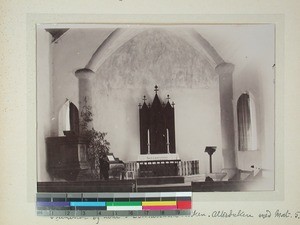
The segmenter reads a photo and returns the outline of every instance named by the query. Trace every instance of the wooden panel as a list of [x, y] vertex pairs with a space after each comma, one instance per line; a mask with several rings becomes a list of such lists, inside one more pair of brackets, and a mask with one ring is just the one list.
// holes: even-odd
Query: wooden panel
[[47, 168], [50, 175], [54, 178], [69, 180], [76, 180], [80, 170], [80, 166], [78, 156], [78, 146], [79, 142], [78, 138], [72, 137], [73, 138], [67, 137], [52, 137], [46, 139], [47, 149]]
[[149, 129], [150, 135], [150, 154], [163, 154], [168, 153], [167, 146], [167, 128], [169, 131], [169, 153], [176, 153], [175, 142], [175, 130], [174, 109], [168, 101], [167, 104], [162, 104], [157, 94], [156, 94], [153, 101], [151, 106], [147, 106], [145, 102], [139, 111], [140, 121], [140, 154], [148, 154], [148, 147], [147, 145], [148, 141], [148, 137], [147, 132]]

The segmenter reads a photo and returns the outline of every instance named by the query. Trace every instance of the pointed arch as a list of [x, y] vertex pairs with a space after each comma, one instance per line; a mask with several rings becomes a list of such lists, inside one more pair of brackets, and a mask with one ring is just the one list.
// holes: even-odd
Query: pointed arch
[[64, 136], [64, 131], [70, 131], [74, 134], [78, 135], [79, 133], [79, 113], [78, 109], [75, 104], [71, 102], [68, 100], [66, 100], [66, 101], [62, 106], [59, 111], [58, 122], [58, 128], [59, 128], [58, 132], [59, 136]]

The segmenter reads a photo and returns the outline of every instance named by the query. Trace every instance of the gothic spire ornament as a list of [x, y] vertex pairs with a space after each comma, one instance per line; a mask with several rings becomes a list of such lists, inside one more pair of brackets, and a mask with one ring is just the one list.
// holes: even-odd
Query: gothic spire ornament
[[154, 90], [156, 94], [157, 94], [157, 93], [159, 90], [157, 85], [156, 84], [154, 88], [156, 88]]

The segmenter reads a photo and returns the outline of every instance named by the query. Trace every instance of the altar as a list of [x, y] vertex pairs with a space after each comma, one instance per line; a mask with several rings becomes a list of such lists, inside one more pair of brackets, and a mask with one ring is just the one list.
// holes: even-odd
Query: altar
[[138, 169], [138, 177], [149, 177], [172, 176], [179, 176], [179, 171], [178, 166], [181, 160], [178, 154], [176, 154], [175, 137], [175, 131], [174, 102], [170, 103], [170, 96], [166, 95], [166, 102], [160, 100], [157, 93], [158, 91], [158, 86], [156, 85], [154, 90], [155, 94], [152, 104], [150, 103], [146, 104], [146, 95], [143, 99], [143, 104], [139, 104], [140, 134], [140, 154], [137, 161]]
[[174, 154], [171, 153], [167, 154], [152, 154], [140, 155], [138, 158], [137, 164], [139, 169], [139, 177], [150, 177], [169, 176], [178, 176], [179, 174], [179, 170], [178, 166], [180, 161], [181, 161], [178, 155], [179, 154]]

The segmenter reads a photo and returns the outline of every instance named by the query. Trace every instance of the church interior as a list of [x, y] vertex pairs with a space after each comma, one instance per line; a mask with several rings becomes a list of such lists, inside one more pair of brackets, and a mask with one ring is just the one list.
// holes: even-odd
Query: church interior
[[[274, 190], [274, 107], [275, 103], [274, 90], [275, 59], [274, 26], [266, 24], [248, 25], [91, 25], [47, 25], [37, 25], [37, 171], [38, 191], [137, 191], [187, 191], [229, 191]], [[87, 159], [87, 148], [85, 140], [81, 136], [82, 112], [88, 104], [93, 119], [86, 124], [87, 128], [105, 133], [105, 138], [109, 143], [109, 151], [106, 156], [110, 172], [108, 179], [89, 180], [86, 172], [91, 169]], [[111, 171], [122, 170], [114, 176]]]

